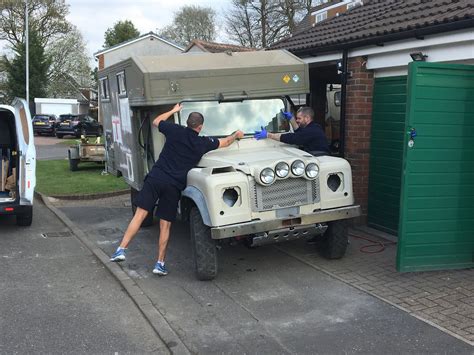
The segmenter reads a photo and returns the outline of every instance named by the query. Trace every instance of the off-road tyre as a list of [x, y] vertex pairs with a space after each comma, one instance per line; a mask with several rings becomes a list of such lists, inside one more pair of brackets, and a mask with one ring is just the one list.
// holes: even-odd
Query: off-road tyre
[[24, 213], [16, 215], [16, 222], [18, 226], [31, 226], [33, 217], [33, 210], [32, 206], [28, 206], [26, 211]]
[[343, 220], [328, 222], [328, 227], [317, 246], [324, 257], [328, 259], [339, 259], [343, 257], [347, 249], [348, 243], [348, 228], [347, 221]]
[[[141, 227], [149, 227], [153, 225], [154, 214], [154, 210], [153, 210], [149, 212], [147, 216], [144, 220], [141, 225]], [[134, 216], [136, 211], [137, 206], [134, 204], [134, 200], [137, 195], [138, 195], [139, 191], [138, 191], [133, 188], [131, 188], [130, 192], [131, 202], [132, 212], [132, 216]]]
[[192, 249], [196, 276], [198, 280], [207, 281], [214, 279], [217, 275], [218, 264], [217, 261], [217, 253], [216, 242], [211, 237], [210, 227], [204, 224], [199, 210], [196, 206], [191, 208], [189, 219], [190, 221], [190, 230]]
[[80, 161], [80, 159], [73, 159], [69, 158], [69, 165], [70, 171], [77, 171], [78, 169], [78, 165]]

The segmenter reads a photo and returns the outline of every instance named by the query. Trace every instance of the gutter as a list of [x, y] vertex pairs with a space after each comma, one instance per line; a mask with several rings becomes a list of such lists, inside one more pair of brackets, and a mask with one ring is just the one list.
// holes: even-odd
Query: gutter
[[345, 138], [346, 106], [346, 95], [347, 78], [349, 74], [348, 71], [348, 49], [343, 49], [342, 63], [341, 92], [340, 120], [339, 147], [339, 153], [340, 157], [344, 158], [345, 152]]

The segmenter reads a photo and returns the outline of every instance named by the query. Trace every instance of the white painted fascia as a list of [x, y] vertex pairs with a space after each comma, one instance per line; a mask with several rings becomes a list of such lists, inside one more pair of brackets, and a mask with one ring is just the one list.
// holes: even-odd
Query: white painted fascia
[[307, 57], [301, 58], [304, 62], [309, 64], [314, 63], [321, 63], [334, 61], [342, 59], [342, 51], [340, 52], [335, 52], [326, 54], [317, 55], [319, 56]]
[[[424, 40], [412, 39], [399, 41], [378, 46], [373, 45], [362, 48], [358, 48], [348, 51], [348, 56], [352, 57], [367, 56], [367, 69], [378, 70], [383, 70], [389, 73], [393, 68], [393, 72], [399, 72], [412, 60], [409, 54], [416, 51], [421, 51], [428, 56], [427, 62], [455, 62], [468, 61], [474, 59], [474, 29], [465, 29], [448, 33], [426, 36]], [[326, 63], [337, 60], [342, 59], [342, 51], [326, 53], [311, 57], [302, 58], [303, 61], [309, 64], [314, 63]]]

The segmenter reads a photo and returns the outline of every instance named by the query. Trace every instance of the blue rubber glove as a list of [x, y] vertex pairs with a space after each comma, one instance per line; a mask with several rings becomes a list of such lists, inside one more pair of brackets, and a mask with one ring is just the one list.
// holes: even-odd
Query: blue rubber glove
[[286, 120], [287, 119], [289, 121], [293, 118], [293, 114], [291, 112], [283, 111], [282, 112], [282, 113]]
[[268, 135], [267, 131], [262, 125], [261, 127], [261, 131], [256, 131], [254, 135], [254, 138], [258, 140], [262, 139], [266, 139]]

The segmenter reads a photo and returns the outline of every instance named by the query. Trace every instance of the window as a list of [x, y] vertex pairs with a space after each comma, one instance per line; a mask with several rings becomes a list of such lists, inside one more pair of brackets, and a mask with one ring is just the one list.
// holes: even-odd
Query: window
[[183, 102], [183, 108], [180, 115], [181, 119], [181, 124], [185, 125], [189, 113], [196, 111], [202, 113], [204, 117], [204, 125], [201, 133], [204, 135], [220, 137], [230, 135], [235, 129], [240, 129], [247, 134], [252, 134], [256, 131], [264, 127], [271, 132], [282, 132], [288, 130], [287, 124], [287, 120], [282, 117], [281, 111], [285, 111], [285, 106], [282, 99], [258, 99], [253, 100], [245, 100], [241, 102]]
[[316, 14], [315, 19], [315, 23], [318, 23], [325, 20], [326, 18], [327, 20], [327, 12], [321, 12], [323, 13]]
[[103, 78], [101, 79], [100, 80], [100, 95], [101, 99], [105, 100], [110, 98], [109, 93], [109, 87], [108, 78]]
[[121, 72], [116, 74], [117, 80], [118, 94], [121, 96], [126, 96], [126, 92], [125, 77], [125, 72], [123, 71]]
[[355, 7], [363, 5], [362, 1], [358, 0], [354, 0], [356, 1], [352, 1], [352, 2], [347, 4], [347, 10], [349, 10]]

